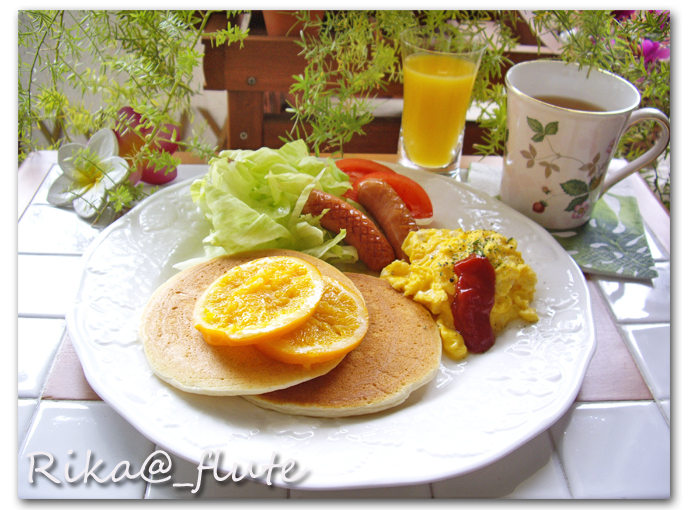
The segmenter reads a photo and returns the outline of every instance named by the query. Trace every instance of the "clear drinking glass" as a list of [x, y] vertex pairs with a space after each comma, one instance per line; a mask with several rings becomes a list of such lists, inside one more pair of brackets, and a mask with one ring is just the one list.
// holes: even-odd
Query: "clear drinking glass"
[[404, 102], [398, 152], [400, 164], [407, 167], [457, 175], [460, 166], [466, 117], [471, 102], [472, 90], [486, 45], [483, 35], [467, 34], [447, 28], [430, 33], [422, 27], [406, 29], [401, 35], [404, 84]]

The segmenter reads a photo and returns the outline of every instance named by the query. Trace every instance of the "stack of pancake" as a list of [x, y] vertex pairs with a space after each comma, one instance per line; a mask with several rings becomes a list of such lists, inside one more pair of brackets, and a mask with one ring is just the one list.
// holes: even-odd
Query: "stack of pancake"
[[[143, 311], [140, 326], [140, 338], [152, 369], [157, 376], [178, 389], [193, 393], [222, 396], [241, 396], [259, 406], [288, 414], [323, 417], [344, 417], [377, 412], [400, 404], [416, 389], [431, 381], [437, 372], [441, 357], [441, 340], [435, 321], [426, 309], [393, 289], [387, 281], [368, 275], [342, 272], [329, 264], [306, 254], [284, 250], [263, 250], [215, 258], [183, 271], [172, 278], [156, 291]], [[347, 288], [362, 295], [369, 313], [369, 327], [361, 344], [342, 358], [309, 366], [286, 364], [267, 357], [252, 346], [217, 346], [206, 343], [201, 334], [194, 326], [194, 310], [197, 298], [220, 276], [234, 267], [260, 257], [281, 256], [299, 257], [315, 265], [323, 275], [336, 279]]]

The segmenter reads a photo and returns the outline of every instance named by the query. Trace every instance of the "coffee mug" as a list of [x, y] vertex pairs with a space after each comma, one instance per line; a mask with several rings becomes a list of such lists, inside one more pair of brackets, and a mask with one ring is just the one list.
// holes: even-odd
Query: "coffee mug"
[[[640, 94], [633, 85], [619, 76], [595, 69], [559, 61], [537, 60], [514, 65], [506, 74], [507, 100], [507, 130], [500, 195], [502, 201], [546, 228], [556, 230], [576, 228], [589, 221], [596, 201], [614, 184], [652, 162], [665, 150], [670, 138], [670, 122], [667, 116], [653, 107], [636, 110], [640, 102]], [[652, 148], [620, 169], [606, 172], [621, 137], [631, 125], [646, 120], [654, 120], [662, 127], [660, 136]]]

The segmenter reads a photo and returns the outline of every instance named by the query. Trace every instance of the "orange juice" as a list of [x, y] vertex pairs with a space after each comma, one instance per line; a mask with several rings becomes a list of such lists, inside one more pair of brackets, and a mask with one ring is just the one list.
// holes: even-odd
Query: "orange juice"
[[414, 164], [428, 168], [442, 168], [449, 164], [452, 160], [465, 124], [466, 114], [469, 106], [476, 73], [476, 64], [459, 56], [440, 54], [427, 54], [420, 53], [407, 56], [403, 62], [404, 78], [404, 104], [402, 120], [402, 136], [406, 155]]

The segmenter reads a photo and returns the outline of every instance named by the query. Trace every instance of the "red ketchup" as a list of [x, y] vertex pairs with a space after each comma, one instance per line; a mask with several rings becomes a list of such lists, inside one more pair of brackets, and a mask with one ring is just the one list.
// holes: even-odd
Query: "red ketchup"
[[473, 254], [454, 264], [454, 271], [457, 276], [455, 296], [451, 306], [456, 330], [463, 336], [464, 342], [469, 352], [474, 353], [482, 353], [488, 350], [495, 342], [495, 337], [490, 322], [490, 313], [494, 303], [495, 289], [495, 271], [488, 258], [475, 254]]

